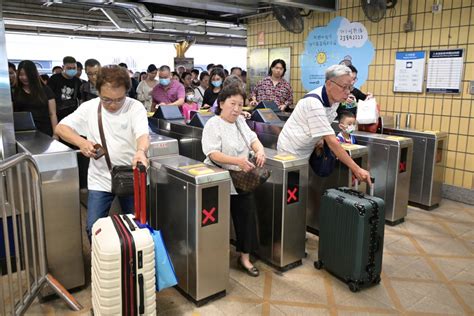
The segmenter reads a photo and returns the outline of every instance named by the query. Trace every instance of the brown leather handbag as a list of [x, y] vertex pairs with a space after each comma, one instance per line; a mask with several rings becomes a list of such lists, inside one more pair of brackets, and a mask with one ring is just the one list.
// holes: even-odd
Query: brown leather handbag
[[[255, 168], [248, 172], [232, 170], [228, 170], [232, 179], [234, 186], [238, 192], [253, 192], [259, 186], [267, 181], [271, 174], [271, 173], [268, 169], [255, 166]], [[250, 159], [251, 162], [256, 165], [256, 159]]]
[[[255, 156], [249, 159], [256, 167], [250, 171], [246, 172], [241, 170], [228, 170], [232, 179], [232, 182], [238, 193], [249, 193], [255, 191], [256, 188], [266, 182], [271, 175], [271, 171], [263, 167], [257, 167], [256, 162]], [[236, 124], [237, 128], [243, 139], [250, 151], [253, 151], [239, 127], [237, 121]], [[214, 162], [212, 162], [216, 165], [221, 168], [223, 168]]]

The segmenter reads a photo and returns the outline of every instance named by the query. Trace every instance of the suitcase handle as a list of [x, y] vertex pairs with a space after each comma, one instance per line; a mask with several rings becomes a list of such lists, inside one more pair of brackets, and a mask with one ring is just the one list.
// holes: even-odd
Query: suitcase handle
[[[371, 177], [371, 181], [372, 183], [370, 187], [370, 196], [374, 196], [374, 186], [375, 178], [373, 177]], [[358, 191], [359, 189], [359, 181], [356, 177], [355, 179], [354, 190]]]
[[135, 216], [135, 220], [139, 221], [142, 224], [146, 224], [146, 180], [147, 176], [146, 171], [146, 167], [140, 162], [138, 162], [136, 167], [134, 170], [134, 202]]

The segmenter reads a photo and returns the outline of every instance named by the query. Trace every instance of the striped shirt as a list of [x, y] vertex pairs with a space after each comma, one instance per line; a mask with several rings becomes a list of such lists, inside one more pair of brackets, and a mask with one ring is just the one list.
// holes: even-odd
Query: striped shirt
[[309, 157], [313, 151], [316, 145], [323, 136], [336, 134], [330, 125], [337, 115], [337, 109], [340, 103], [329, 104], [325, 86], [322, 86], [308, 93], [319, 95], [325, 104], [314, 97], [309, 97], [301, 99], [297, 104], [294, 111], [285, 124], [279, 136], [277, 147], [279, 151], [287, 152], [304, 157]]

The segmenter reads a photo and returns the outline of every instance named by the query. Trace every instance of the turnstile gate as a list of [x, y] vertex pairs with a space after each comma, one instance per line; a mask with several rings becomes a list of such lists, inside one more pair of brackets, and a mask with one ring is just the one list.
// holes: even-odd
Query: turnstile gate
[[150, 224], [156, 229], [160, 229], [176, 271], [178, 282], [178, 289], [196, 304], [201, 305], [212, 299], [225, 295], [229, 279], [229, 235], [230, 213], [230, 177], [228, 171], [206, 165], [198, 161], [182, 156], [151, 158], [150, 185], [150, 197], [149, 214]]

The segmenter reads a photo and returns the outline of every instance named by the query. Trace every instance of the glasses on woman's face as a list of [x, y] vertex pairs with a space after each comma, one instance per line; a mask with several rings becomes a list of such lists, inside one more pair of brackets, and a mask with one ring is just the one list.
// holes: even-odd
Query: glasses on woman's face
[[112, 104], [115, 103], [115, 104], [120, 106], [123, 105], [126, 99], [126, 96], [123, 96], [125, 97], [114, 99], [112, 99], [104, 97], [100, 97], [100, 101], [101, 100], [103, 105], [107, 105], [107, 106]]
[[353, 88], [353, 86], [351, 85], [342, 85], [339, 83], [333, 80], [329, 80], [338, 86], [345, 91], [351, 92]]

